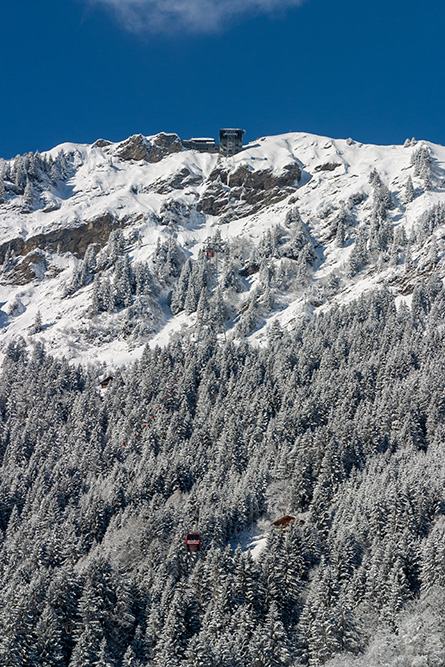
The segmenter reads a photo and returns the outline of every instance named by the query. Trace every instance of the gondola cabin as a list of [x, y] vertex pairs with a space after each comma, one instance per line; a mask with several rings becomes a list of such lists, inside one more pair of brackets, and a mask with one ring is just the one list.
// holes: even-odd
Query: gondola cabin
[[201, 539], [200, 534], [196, 533], [188, 533], [185, 540], [186, 548], [189, 553], [199, 552], [201, 548]]
[[206, 257], [209, 258], [213, 258], [214, 256], [214, 252], [213, 248], [207, 248], [206, 253]]

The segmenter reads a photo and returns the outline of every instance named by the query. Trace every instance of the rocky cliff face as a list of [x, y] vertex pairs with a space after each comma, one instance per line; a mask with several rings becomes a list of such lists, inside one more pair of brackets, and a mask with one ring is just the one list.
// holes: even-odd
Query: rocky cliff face
[[276, 173], [271, 169], [254, 170], [247, 165], [241, 165], [231, 172], [225, 165], [220, 165], [212, 171], [207, 180], [208, 184], [203, 192], [197, 207], [203, 213], [216, 216], [224, 214], [228, 214], [230, 218], [250, 215], [259, 211], [263, 207], [277, 203], [296, 191], [301, 177], [301, 170], [298, 163], [294, 162], [284, 166], [281, 173]]
[[16, 257], [25, 256], [38, 250], [50, 253], [71, 253], [78, 258], [82, 258], [90, 244], [96, 244], [101, 247], [105, 246], [111, 231], [117, 227], [125, 225], [107, 211], [93, 220], [82, 222], [77, 226], [68, 228], [64, 227], [25, 238], [19, 237], [14, 238], [0, 245], [0, 263], [4, 263], [6, 256], [12, 254]]
[[173, 153], [176, 153], [182, 150], [182, 144], [177, 134], [170, 134], [160, 133], [151, 140], [149, 140], [142, 135], [134, 135], [118, 145], [114, 153], [122, 160], [127, 161], [131, 160], [140, 161], [145, 161], [151, 163], [155, 163], [159, 162], [167, 156]]

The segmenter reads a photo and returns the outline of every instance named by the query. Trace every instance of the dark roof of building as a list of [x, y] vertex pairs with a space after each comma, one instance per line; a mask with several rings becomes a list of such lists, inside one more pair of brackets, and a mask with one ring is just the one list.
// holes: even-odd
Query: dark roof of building
[[290, 515], [286, 515], [286, 516], [280, 518], [276, 520], [273, 524], [275, 526], [290, 525], [288, 524], [296, 521], [295, 517]]

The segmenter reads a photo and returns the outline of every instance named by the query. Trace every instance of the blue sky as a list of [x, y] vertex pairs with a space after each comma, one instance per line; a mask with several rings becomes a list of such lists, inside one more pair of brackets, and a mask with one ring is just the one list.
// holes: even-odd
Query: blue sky
[[294, 130], [377, 143], [401, 143], [408, 135], [445, 144], [445, 127], [443, 74], [445, 67], [445, 10], [443, 1], [415, 2], [396, 0], [303, 0], [213, 0], [26, 0], [2, 3], [0, 29], [1, 83], [0, 118], [0, 156], [6, 158], [31, 150], [44, 150], [64, 141], [91, 142], [100, 137], [116, 141], [135, 133], [177, 132], [181, 137], [216, 136], [220, 126], [245, 127], [247, 139]]

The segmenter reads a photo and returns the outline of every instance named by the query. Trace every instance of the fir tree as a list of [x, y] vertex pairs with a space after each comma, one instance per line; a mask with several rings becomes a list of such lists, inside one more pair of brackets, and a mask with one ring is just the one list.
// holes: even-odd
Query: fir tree
[[27, 179], [26, 185], [24, 190], [23, 201], [23, 209], [26, 213], [32, 211], [34, 199], [33, 188], [31, 181]]
[[42, 323], [42, 319], [40, 311], [41, 310], [37, 311], [35, 319], [32, 328], [32, 332], [35, 333], [39, 333], [41, 332], [43, 327]]
[[405, 186], [405, 192], [404, 194], [405, 198], [405, 202], [409, 204], [410, 203], [414, 200], [415, 195], [414, 188], [411, 176], [408, 176]]

